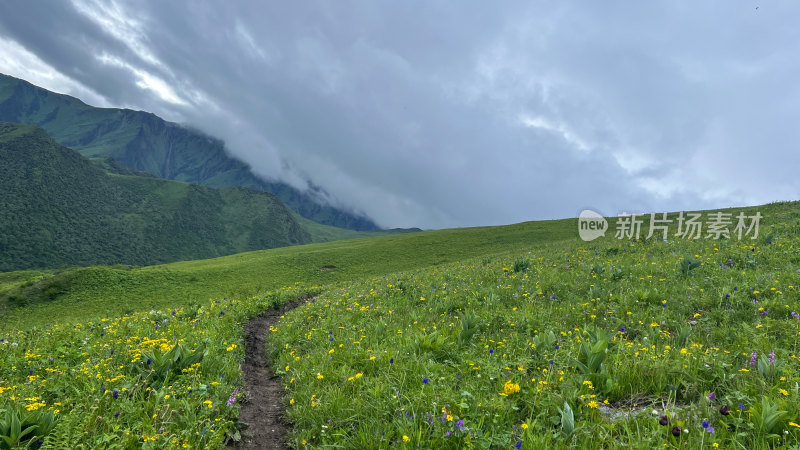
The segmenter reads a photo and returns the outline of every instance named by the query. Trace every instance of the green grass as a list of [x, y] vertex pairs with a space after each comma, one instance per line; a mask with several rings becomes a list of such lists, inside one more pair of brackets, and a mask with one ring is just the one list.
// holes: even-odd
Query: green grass
[[[588, 243], [576, 240], [576, 220], [525, 223], [513, 226], [439, 231], [277, 249], [216, 259], [134, 269], [88, 268], [62, 272], [104, 275], [74, 283], [61, 298], [38, 304], [3, 325], [0, 359], [0, 407], [46, 431], [51, 411], [56, 425], [44, 438], [44, 448], [75, 442], [111, 448], [182, 446], [216, 448], [239, 435], [238, 404], [249, 399], [241, 390], [242, 324], [258, 312], [312, 292], [314, 298], [287, 314], [269, 333], [268, 350], [286, 388], [285, 407], [292, 423], [291, 442], [297, 448], [526, 448], [790, 448], [800, 440], [800, 257], [800, 210], [795, 202], [752, 208], [764, 214], [758, 240], [617, 240], [610, 236]], [[11, 285], [40, 275], [31, 273], [0, 277], [0, 284]], [[320, 272], [324, 264], [338, 268]]]
[[[251, 252], [211, 259], [142, 267], [110, 267], [98, 266], [51, 272], [40, 272], [45, 278], [29, 285], [22, 292], [17, 289], [0, 290], [0, 303], [5, 295], [24, 298], [28, 306], [21, 308], [9, 308], [0, 320], [0, 329], [22, 328], [49, 323], [51, 317], [59, 317], [63, 320], [83, 320], [89, 314], [106, 317], [129, 312], [184, 305], [209, 299], [243, 297], [297, 283], [305, 286], [324, 285], [402, 270], [412, 270], [486, 254], [492, 254], [554, 240], [575, 239], [576, 220], [529, 222], [501, 227], [484, 227], [444, 230], [356, 239]], [[321, 270], [326, 266], [335, 266], [334, 270]]]

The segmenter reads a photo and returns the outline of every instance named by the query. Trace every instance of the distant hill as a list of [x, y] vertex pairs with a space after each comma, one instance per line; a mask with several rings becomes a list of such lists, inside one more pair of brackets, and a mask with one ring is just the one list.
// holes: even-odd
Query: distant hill
[[16, 78], [0, 74], [0, 121], [39, 125], [60, 144], [73, 149], [90, 158], [112, 158], [125, 167], [149, 173], [161, 178], [195, 183], [213, 187], [243, 187], [273, 193], [291, 208], [302, 216], [323, 224], [356, 230], [378, 230], [377, 225], [367, 217], [317, 202], [313, 193], [302, 192], [284, 183], [259, 179], [254, 175], [246, 164], [228, 155], [223, 142], [200, 132], [164, 120], [151, 113], [122, 109], [92, 107], [73, 97], [51, 92]]
[[270, 248], [313, 242], [312, 234], [296, 215], [274, 195], [242, 188], [219, 189], [145, 176], [118, 166], [112, 161], [93, 162], [74, 151], [58, 144], [39, 127], [0, 122], [0, 271], [68, 265], [114, 264], [143, 265], [225, 255], [249, 250]]

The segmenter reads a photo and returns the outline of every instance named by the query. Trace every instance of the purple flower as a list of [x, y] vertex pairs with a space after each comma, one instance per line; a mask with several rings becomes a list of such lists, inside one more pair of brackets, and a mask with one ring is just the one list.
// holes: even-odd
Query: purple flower
[[492, 348], [490, 348], [489, 351], [490, 354], [493, 354], [494, 353], [494, 349]]
[[515, 445], [515, 447], [517, 450], [521, 449], [522, 443], [523, 442], [522, 440], [518, 440]]
[[620, 332], [625, 333], [626, 333], [626, 329], [623, 325], [620, 329]]
[[774, 350], [771, 350], [768, 356], [769, 356], [769, 364], [774, 365], [774, 361], [776, 356], [774, 352]]
[[239, 387], [236, 387], [230, 396], [227, 403], [227, 406], [232, 407], [236, 400], [236, 396], [239, 390]]
[[429, 380], [427, 377], [424, 377], [423, 380], [423, 384], [428, 384]]
[[146, 362], [147, 365], [150, 366], [152, 362], [152, 361], [149, 357]]
[[331, 336], [329, 339], [329, 341], [332, 341], [330, 342], [334, 341], [334, 337]]
[[394, 359], [392, 357], [389, 362], [391, 363], [389, 364], [393, 364], [394, 363]]
[[796, 319], [800, 318], [800, 315], [794, 311], [791, 312], [792, 317]]
[[456, 424], [457, 429], [462, 430], [464, 428], [464, 424], [463, 420], [459, 420]]
[[555, 344], [555, 349], [558, 350], [560, 348], [558, 344]]
[[738, 408], [743, 411], [746, 408], [744, 404], [740, 404], [739, 403]]
[[751, 367], [755, 367], [757, 358], [757, 352], [755, 351], [754, 350], [751, 354], [750, 365]]
[[709, 429], [709, 422], [707, 420], [703, 420], [702, 425], [702, 427], [707, 429], [708, 427]]
[[112, 395], [114, 399], [118, 399], [118, 396], [119, 394], [117, 390], [113, 390], [112, 393]]
[[115, 418], [118, 418], [120, 414], [120, 412], [116, 412], [114, 415]]
[[716, 398], [716, 396], [714, 392], [712, 392], [708, 395], [708, 399], [712, 401]]

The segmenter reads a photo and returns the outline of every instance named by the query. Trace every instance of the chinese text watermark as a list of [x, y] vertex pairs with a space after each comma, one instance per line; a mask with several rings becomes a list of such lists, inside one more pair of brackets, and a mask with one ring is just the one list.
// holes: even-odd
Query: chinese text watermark
[[[749, 216], [742, 212], [735, 216], [731, 213], [719, 212], [704, 213], [680, 212], [676, 218], [669, 218], [667, 213], [658, 213], [621, 215], [617, 217], [614, 238], [619, 239], [640, 239], [643, 235], [642, 228], [645, 223], [649, 225], [645, 238], [649, 239], [654, 236], [666, 240], [671, 236], [676, 238], [689, 239], [711, 238], [715, 239], [735, 237], [740, 240], [749, 236], [753, 239], [757, 239], [760, 221], [763, 216], [758, 211], [753, 215]], [[580, 238], [585, 241], [591, 241], [605, 234], [608, 228], [608, 221], [597, 212], [587, 209], [580, 212], [578, 223]], [[671, 235], [671, 228], [677, 228], [675, 233]], [[675, 221], [677, 226], [672, 227]]]

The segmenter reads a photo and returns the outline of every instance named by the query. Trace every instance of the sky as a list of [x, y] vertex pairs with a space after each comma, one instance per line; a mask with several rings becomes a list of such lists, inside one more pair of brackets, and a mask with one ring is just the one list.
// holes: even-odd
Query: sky
[[800, 199], [800, 26], [800, 3], [794, 0], [754, 1], [469, 1], [311, 1], [296, 2], [163, 0], [0, 2], [0, 71], [54, 91], [75, 96], [92, 105], [147, 110], [168, 120], [190, 125], [224, 140], [231, 155], [248, 163], [256, 174], [306, 188], [310, 180], [328, 193], [333, 204], [365, 213], [383, 227], [436, 228], [506, 224], [532, 220], [574, 217], [588, 207], [610, 217], [622, 213], [709, 209]]

